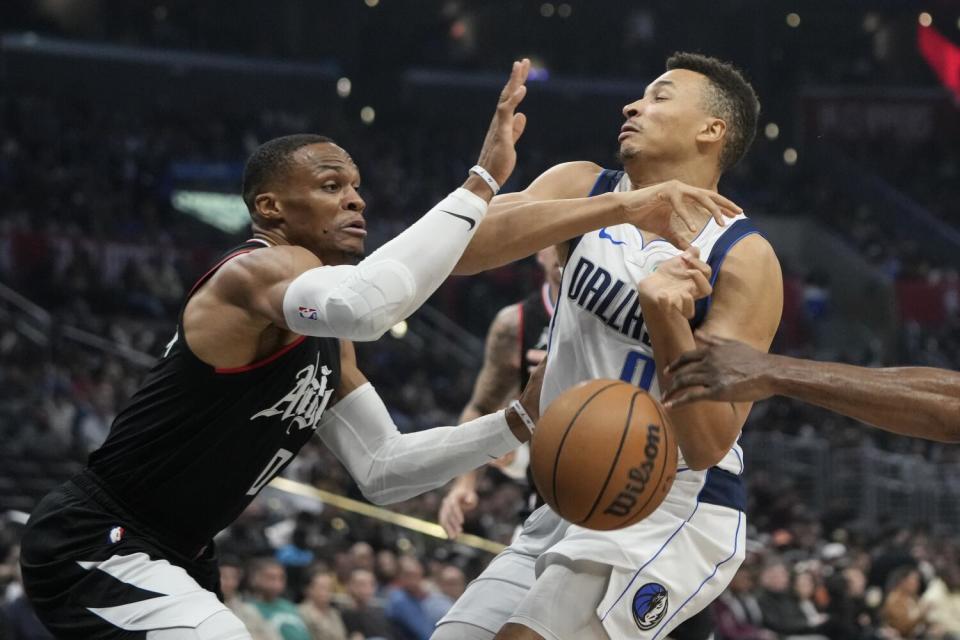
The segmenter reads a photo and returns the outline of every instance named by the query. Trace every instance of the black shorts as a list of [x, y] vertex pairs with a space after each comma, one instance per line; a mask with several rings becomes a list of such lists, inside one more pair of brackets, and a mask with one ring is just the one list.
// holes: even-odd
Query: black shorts
[[32, 514], [24, 532], [21, 548], [21, 565], [25, 590], [40, 619], [57, 638], [84, 640], [129, 640], [145, 638], [147, 631], [162, 628], [193, 628], [212, 615], [225, 608], [219, 599], [219, 574], [212, 543], [198, 559], [187, 558], [158, 542], [158, 536], [142, 525], [107, 495], [90, 472], [84, 471], [42, 499]]

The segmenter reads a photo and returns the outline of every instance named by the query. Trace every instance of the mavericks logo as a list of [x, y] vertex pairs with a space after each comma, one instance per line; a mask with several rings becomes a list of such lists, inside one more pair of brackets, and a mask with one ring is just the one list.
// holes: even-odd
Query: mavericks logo
[[656, 626], [662, 621], [668, 610], [668, 593], [664, 586], [658, 583], [648, 583], [640, 587], [634, 596], [632, 606], [634, 619], [640, 630], [649, 630]]
[[[325, 365], [321, 366], [319, 362], [320, 355], [318, 353], [316, 363], [308, 366], [298, 372], [294, 387], [274, 405], [252, 416], [250, 421], [263, 417], [270, 417], [282, 414], [281, 421], [290, 420], [286, 430], [288, 435], [295, 426], [299, 430], [308, 428], [315, 429], [335, 389], [328, 387], [328, 378], [333, 372]], [[316, 378], [319, 372], [321, 379]]]

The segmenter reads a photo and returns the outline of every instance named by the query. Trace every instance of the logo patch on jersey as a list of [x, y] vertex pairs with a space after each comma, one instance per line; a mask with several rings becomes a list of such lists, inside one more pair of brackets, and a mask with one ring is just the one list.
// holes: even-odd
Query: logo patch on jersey
[[298, 308], [300, 317], [306, 319], [313, 320], [317, 320], [318, 318], [317, 310], [315, 308], [311, 308], [300, 306]]
[[633, 615], [636, 623], [641, 630], [650, 630], [659, 624], [665, 616], [668, 610], [668, 593], [664, 586], [658, 583], [647, 583], [640, 587], [634, 596], [632, 604]]
[[315, 429], [333, 393], [334, 388], [328, 388], [329, 376], [333, 373], [331, 369], [319, 362], [320, 355], [317, 354], [316, 364], [309, 365], [297, 373], [294, 386], [287, 394], [272, 406], [252, 416], [251, 421], [263, 417], [282, 415], [281, 421], [290, 420], [285, 431], [288, 435], [295, 426], [299, 430], [308, 428]]
[[115, 544], [121, 541], [125, 534], [126, 533], [124, 528], [120, 526], [115, 526], [110, 530], [108, 535], [108, 539], [111, 544]]
[[606, 231], [606, 227], [599, 229], [599, 238], [609, 240], [612, 244], [617, 245], [625, 245], [628, 244], [624, 241], [620, 241], [615, 239]]

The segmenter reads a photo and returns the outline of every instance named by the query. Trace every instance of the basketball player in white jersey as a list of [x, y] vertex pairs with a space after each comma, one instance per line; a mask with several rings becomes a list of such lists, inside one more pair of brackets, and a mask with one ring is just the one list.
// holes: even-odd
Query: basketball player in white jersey
[[[742, 454], [736, 441], [751, 405], [743, 403], [693, 403], [669, 412], [681, 454], [676, 481], [661, 507], [644, 521], [624, 529], [599, 533], [565, 521], [545, 506], [530, 516], [519, 539], [491, 563], [437, 627], [433, 640], [642, 638], [660, 640], [722, 593], [744, 557], [745, 526]], [[691, 212], [695, 228], [674, 228], [652, 233], [648, 227], [612, 223], [557, 246], [565, 267], [551, 333], [541, 407], [578, 382], [596, 378], [619, 378], [641, 386], [655, 396], [671, 382], [665, 367], [682, 353], [695, 347], [695, 327], [767, 350], [778, 327], [782, 305], [782, 277], [777, 259], [769, 244], [741, 214], [724, 226], [715, 206], [700, 200]], [[752, 88], [735, 68], [709, 57], [679, 53], [667, 60], [667, 71], [647, 87], [641, 98], [623, 107], [625, 120], [619, 139], [624, 171], [604, 170], [590, 162], [567, 163], [549, 169], [522, 192], [496, 199], [457, 269], [468, 273], [531, 253], [544, 243], [569, 238], [569, 221], [589, 218], [602, 199], [675, 180], [715, 193], [721, 175], [745, 154], [755, 133], [759, 104]], [[555, 201], [552, 215], [511, 217], [507, 214]], [[501, 228], [510, 221], [515, 225], [510, 234]], [[483, 228], [500, 230], [496, 240]]]
[[[525, 386], [531, 371], [545, 357], [550, 323], [557, 300], [561, 276], [560, 264], [554, 247], [549, 247], [537, 253], [537, 261], [544, 273], [544, 282], [539, 289], [520, 302], [506, 306], [498, 312], [489, 328], [485, 344], [483, 365], [475, 382], [471, 398], [461, 414], [459, 423], [464, 423], [507, 406]], [[476, 468], [458, 477], [441, 503], [438, 520], [451, 540], [462, 532], [465, 515], [477, 507], [478, 499], [476, 488], [478, 477], [482, 470]], [[527, 503], [520, 519], [543, 503], [527, 474], [529, 463], [529, 448], [526, 444], [491, 463], [509, 478], [526, 483]]]

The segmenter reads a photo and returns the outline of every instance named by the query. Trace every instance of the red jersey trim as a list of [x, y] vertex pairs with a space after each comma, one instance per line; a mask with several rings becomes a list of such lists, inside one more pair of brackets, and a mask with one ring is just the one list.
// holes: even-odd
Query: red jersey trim
[[196, 292], [198, 288], [204, 284], [212, 275], [228, 261], [236, 257], [253, 251], [255, 249], [251, 248], [232, 253], [226, 256], [212, 267], [200, 278], [196, 282], [190, 290], [187, 296], [187, 301]]
[[234, 374], [241, 373], [256, 369], [270, 364], [298, 346], [306, 339], [306, 336], [299, 336], [296, 340], [286, 345], [276, 352], [265, 358], [250, 364], [238, 367], [228, 368], [215, 368], [215, 372], [219, 374]]

